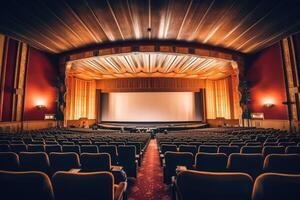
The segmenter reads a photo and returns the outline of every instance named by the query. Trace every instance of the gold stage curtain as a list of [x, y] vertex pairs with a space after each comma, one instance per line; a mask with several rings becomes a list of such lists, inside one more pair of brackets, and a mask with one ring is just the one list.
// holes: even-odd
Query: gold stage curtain
[[66, 79], [67, 84], [66, 103], [66, 120], [76, 120], [81, 118], [96, 119], [95, 110], [96, 87], [96, 81], [94, 80], [88, 81], [90, 80], [85, 80], [79, 79], [71, 76]]
[[230, 99], [229, 78], [224, 78], [226, 79], [214, 80], [207, 80], [206, 83], [206, 103], [207, 115], [207, 119], [211, 119], [222, 118], [229, 119], [231, 118]]

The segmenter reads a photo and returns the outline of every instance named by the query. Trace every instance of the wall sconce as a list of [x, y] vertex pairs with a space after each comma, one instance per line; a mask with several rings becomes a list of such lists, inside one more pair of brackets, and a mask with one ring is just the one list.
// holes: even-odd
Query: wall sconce
[[38, 109], [42, 109], [46, 108], [46, 106], [41, 104], [40, 105], [36, 105], [36, 106]]
[[36, 108], [41, 109], [45, 109], [46, 107], [46, 103], [45, 99], [39, 98], [38, 97], [35, 101]]
[[268, 99], [264, 99], [263, 104], [264, 107], [269, 108], [273, 107], [274, 105], [274, 100], [270, 98], [266, 98]]

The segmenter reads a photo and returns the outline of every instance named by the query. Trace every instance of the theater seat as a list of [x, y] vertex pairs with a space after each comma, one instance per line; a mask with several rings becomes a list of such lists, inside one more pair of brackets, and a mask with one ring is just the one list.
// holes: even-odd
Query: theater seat
[[0, 170], [6, 170], [15, 171], [19, 170], [19, 165], [20, 165], [19, 161], [19, 157], [16, 153], [10, 152], [0, 152]]
[[244, 154], [234, 153], [229, 156], [228, 161], [227, 167], [229, 171], [233, 172], [237, 172], [246, 173], [250, 175], [253, 179], [253, 180], [263, 172], [264, 156], [263, 158], [262, 154]]
[[118, 159], [117, 151], [117, 147], [113, 145], [100, 145], [99, 148], [99, 152], [102, 153], [106, 153], [110, 154], [111, 158], [111, 161], [113, 165], [117, 165]]
[[264, 170], [265, 172], [284, 173], [292, 173], [299, 174], [300, 172], [300, 155], [298, 154], [270, 154], [265, 158], [264, 165]]
[[251, 200], [252, 186], [253, 179], [249, 175], [242, 173], [221, 173], [201, 172], [197, 171], [187, 170], [188, 171], [183, 171], [178, 174], [175, 185], [176, 196], [178, 200], [241, 200]]
[[265, 157], [270, 154], [285, 154], [285, 147], [283, 146], [266, 146], [264, 147], [262, 152], [264, 157]]
[[27, 151], [27, 146], [24, 144], [11, 144], [10, 147], [11, 147], [11, 151], [16, 153], [25, 152]]
[[164, 176], [164, 183], [168, 183], [167, 184], [171, 182], [171, 177], [176, 175], [176, 170], [177, 166], [184, 166], [188, 169], [192, 169], [193, 167], [194, 161], [194, 157], [192, 153], [184, 152], [166, 152], [165, 155], [165, 162], [163, 178]]
[[49, 153], [56, 152], [62, 152], [62, 146], [60, 145], [45, 145], [45, 152], [49, 154]]
[[124, 170], [129, 177], [137, 177], [138, 162], [136, 159], [136, 150], [135, 146], [131, 145], [127, 145], [129, 146], [119, 146], [118, 149], [118, 164], [124, 168]]
[[44, 145], [38, 144], [30, 144], [26, 147], [28, 148], [28, 152], [45, 152], [45, 148]]
[[10, 152], [11, 150], [10, 146], [7, 144], [0, 144], [0, 152]]
[[287, 146], [285, 150], [285, 153], [288, 154], [300, 154], [300, 146]]
[[55, 200], [97, 200], [95, 199], [102, 200], [122, 200], [126, 187], [126, 183], [123, 182], [115, 186], [114, 183], [114, 179], [111, 173], [107, 172], [101, 172], [79, 173], [62, 172], [58, 172], [54, 174], [52, 179], [55, 197]]
[[240, 153], [253, 154], [261, 154], [262, 152], [262, 146], [243, 146], [240, 151]]
[[82, 153], [80, 156], [81, 167], [81, 171], [84, 172], [88, 172], [105, 171], [110, 171], [111, 169], [111, 159], [109, 154], [107, 153]]
[[51, 167], [51, 172], [54, 173], [58, 171], [67, 171], [71, 169], [76, 169], [80, 168], [80, 164], [79, 157], [77, 153], [70, 152], [68, 153], [50, 153], [49, 156]]
[[299, 190], [300, 186], [300, 175], [290, 175], [286, 174], [270, 173], [266, 173], [261, 175], [255, 180], [252, 197], [253, 200], [299, 200], [300, 198], [300, 194]]
[[43, 152], [22, 152], [19, 154], [20, 164], [20, 170], [27, 171], [39, 171], [49, 174], [50, 170], [50, 164], [49, 159], [47, 154]]
[[233, 153], [239, 153], [240, 151], [240, 147], [238, 146], [226, 146], [222, 145], [218, 147], [218, 153], [224, 153], [228, 156]]
[[219, 172], [223, 172], [227, 171], [227, 158], [226, 154], [222, 153], [198, 153], [196, 156], [196, 160], [195, 169], [200, 171]]
[[198, 152], [207, 153], [217, 153], [218, 150], [218, 146], [214, 145], [200, 145], [198, 151]]
[[194, 145], [180, 145], [179, 148], [179, 152], [189, 152], [193, 154], [193, 156], [195, 156], [197, 152], [197, 147]]
[[81, 153], [99, 153], [98, 146], [94, 145], [82, 145], [80, 148]]
[[41, 172], [16, 172], [0, 171], [0, 181], [1, 185], [0, 190], [1, 199], [6, 200], [4, 199], [15, 200], [54, 200], [53, 189], [50, 180], [46, 174]]
[[62, 148], [63, 152], [73, 152], [78, 154], [82, 153], [80, 151], [80, 146], [78, 145], [62, 145]]

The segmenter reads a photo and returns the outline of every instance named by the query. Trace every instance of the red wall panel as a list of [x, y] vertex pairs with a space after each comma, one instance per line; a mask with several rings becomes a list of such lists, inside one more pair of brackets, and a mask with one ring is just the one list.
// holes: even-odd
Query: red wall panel
[[15, 71], [16, 59], [18, 47], [18, 43], [16, 40], [10, 39], [9, 40], [6, 61], [3, 63], [6, 63], [6, 67], [5, 80], [4, 87], [3, 104], [2, 121], [11, 121], [12, 115], [12, 110], [14, 87], [14, 77]]
[[[286, 101], [286, 97], [284, 77], [282, 63], [281, 51], [279, 43], [278, 43], [252, 56], [248, 61], [247, 78], [249, 82], [251, 98], [250, 107], [250, 112], [263, 112], [266, 119], [288, 119], [287, 105], [282, 104], [282, 102]], [[274, 106], [268, 108], [263, 105], [267, 101], [274, 102]]]
[[[38, 50], [33, 48], [29, 48], [29, 53], [27, 73], [27, 79], [25, 100], [24, 115], [24, 120], [43, 120], [45, 114], [56, 114], [56, 107], [57, 91], [55, 87], [57, 75], [58, 75], [57, 66], [57, 61], [56, 57], [52, 55]], [[44, 104], [45, 108], [40, 109], [35, 106], [38, 104]]]

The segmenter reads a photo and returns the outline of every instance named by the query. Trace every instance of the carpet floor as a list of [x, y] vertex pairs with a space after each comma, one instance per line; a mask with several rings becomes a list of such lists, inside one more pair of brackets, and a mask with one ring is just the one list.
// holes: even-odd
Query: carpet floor
[[152, 139], [149, 144], [147, 148], [140, 168], [138, 172], [137, 179], [129, 181], [128, 194], [128, 200], [171, 200], [171, 191], [168, 185], [163, 183], [163, 170], [160, 165], [160, 161], [157, 143], [156, 144], [156, 140]]

